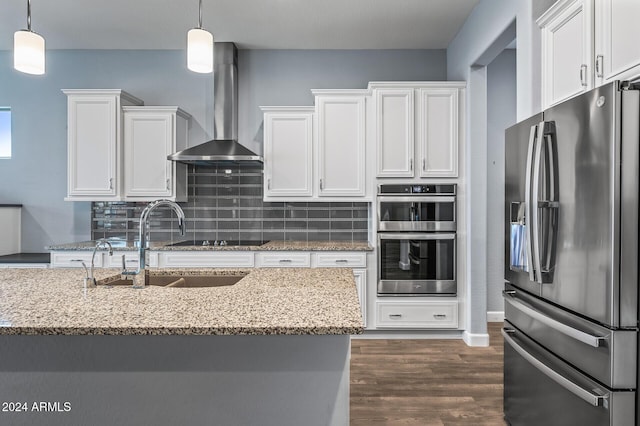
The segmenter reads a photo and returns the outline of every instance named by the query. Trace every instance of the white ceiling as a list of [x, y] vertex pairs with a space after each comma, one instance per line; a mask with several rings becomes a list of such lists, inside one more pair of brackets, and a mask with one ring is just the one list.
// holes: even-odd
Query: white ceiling
[[[213, 33], [216, 41], [233, 41], [242, 49], [439, 49], [447, 47], [479, 0], [203, 0], [203, 27]], [[198, 24], [198, 0], [32, 0], [32, 30], [46, 37], [47, 49], [183, 49], [186, 43], [186, 31]], [[0, 50], [11, 50], [14, 31], [26, 28], [26, 0], [1, 0], [0, 5]]]

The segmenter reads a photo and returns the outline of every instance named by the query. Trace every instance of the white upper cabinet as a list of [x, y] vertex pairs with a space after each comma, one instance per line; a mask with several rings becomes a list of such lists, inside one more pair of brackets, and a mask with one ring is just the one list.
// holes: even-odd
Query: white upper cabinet
[[168, 155], [186, 148], [188, 136], [188, 121], [191, 116], [177, 107], [132, 106], [123, 108], [124, 112], [124, 199], [132, 201], [146, 201], [162, 198], [170, 199], [174, 201], [184, 201], [187, 197], [187, 165], [167, 160]]
[[414, 148], [415, 141], [414, 126], [414, 89], [391, 88], [375, 90], [376, 116], [377, 175], [379, 177], [413, 177]]
[[545, 108], [560, 102], [593, 88], [593, 66], [594, 62], [593, 47], [593, 0], [560, 0], [539, 18], [537, 22], [541, 29], [542, 63], [541, 81], [542, 85], [542, 106]]
[[428, 89], [422, 88], [420, 92], [420, 121], [419, 137], [420, 155], [420, 177], [458, 177], [458, 172], [459, 116], [458, 89], [446, 88], [432, 88]]
[[121, 90], [93, 90], [69, 89], [63, 91], [68, 99], [68, 188], [66, 200], [105, 201], [116, 201], [121, 199], [123, 185], [121, 164], [122, 152], [122, 105], [143, 105], [141, 100]]
[[461, 120], [460, 114], [464, 104], [461, 100], [464, 93], [465, 84], [458, 82], [373, 82], [368, 86], [373, 89], [376, 122], [375, 127], [377, 154], [377, 178], [402, 177], [406, 178], [421, 177], [433, 178], [458, 177], [458, 151]]
[[318, 196], [323, 197], [361, 197], [365, 195], [366, 154], [365, 139], [366, 134], [365, 121], [365, 91], [315, 91], [318, 122]]
[[367, 195], [366, 176], [366, 100], [369, 90], [313, 90], [316, 105], [312, 107], [261, 107], [264, 114], [264, 201], [360, 201]]
[[596, 0], [595, 19], [595, 70], [596, 84], [600, 85], [615, 79], [634, 79], [640, 76], [640, 0]]
[[311, 197], [313, 193], [313, 135], [314, 107], [261, 107], [264, 114], [264, 199], [267, 200], [280, 197]]

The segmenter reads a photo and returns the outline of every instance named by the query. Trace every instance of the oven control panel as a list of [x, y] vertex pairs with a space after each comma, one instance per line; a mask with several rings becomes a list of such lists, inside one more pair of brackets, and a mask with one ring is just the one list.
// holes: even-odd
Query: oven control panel
[[429, 184], [381, 184], [378, 188], [378, 194], [425, 194], [448, 195], [456, 195], [456, 184], [445, 184], [441, 185]]

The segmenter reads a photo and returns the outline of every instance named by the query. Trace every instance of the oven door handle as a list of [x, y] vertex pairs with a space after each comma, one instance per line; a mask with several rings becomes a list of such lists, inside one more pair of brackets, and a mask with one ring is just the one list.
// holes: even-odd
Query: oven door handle
[[443, 202], [448, 203], [452, 203], [456, 201], [456, 196], [393, 196], [379, 195], [377, 199], [379, 203], [386, 202], [425, 202], [438, 203]]
[[397, 233], [378, 233], [379, 240], [455, 240], [456, 236], [456, 233], [429, 233], [425, 232], [409, 233]]

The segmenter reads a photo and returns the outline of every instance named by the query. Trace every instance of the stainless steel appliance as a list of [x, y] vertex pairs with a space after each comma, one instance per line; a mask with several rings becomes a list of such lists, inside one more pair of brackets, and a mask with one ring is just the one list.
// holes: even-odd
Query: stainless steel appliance
[[378, 186], [378, 231], [456, 231], [456, 184], [440, 185], [406, 184], [383, 184]]
[[624, 82], [613, 82], [553, 107], [506, 130], [505, 187], [505, 299], [504, 411], [507, 422], [512, 425], [585, 425], [635, 425], [639, 423], [638, 381], [638, 219], [640, 120], [640, 93], [637, 86]]
[[456, 218], [455, 185], [393, 184], [383, 184], [378, 187], [378, 295], [383, 296], [411, 295], [416, 296], [436, 295], [449, 296], [456, 294]]

